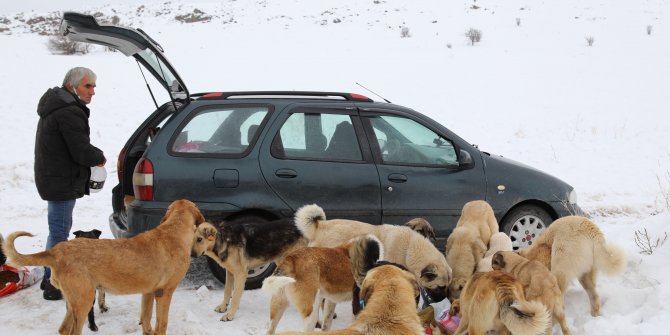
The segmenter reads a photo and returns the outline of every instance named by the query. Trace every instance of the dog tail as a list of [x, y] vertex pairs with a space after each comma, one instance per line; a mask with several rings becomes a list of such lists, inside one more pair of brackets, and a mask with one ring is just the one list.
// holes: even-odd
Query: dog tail
[[4, 253], [12, 265], [17, 266], [50, 266], [55, 262], [55, 258], [48, 250], [32, 254], [22, 254], [17, 251], [14, 245], [15, 239], [21, 236], [26, 236], [33, 237], [33, 234], [23, 231], [19, 231], [10, 234], [6, 239], [2, 247]]
[[616, 245], [610, 244], [605, 241], [604, 236], [602, 236], [594, 242], [594, 250], [595, 264], [597, 269], [604, 272], [609, 275], [619, 274], [625, 270], [626, 262], [625, 254], [622, 248]]
[[368, 271], [374, 267], [377, 262], [384, 259], [384, 250], [381, 241], [373, 235], [367, 235], [354, 238], [351, 243], [349, 249], [349, 254], [352, 266], [352, 270], [355, 282], [360, 287], [364, 278]]
[[305, 237], [309, 240], [314, 240], [316, 233], [317, 226], [319, 221], [325, 221], [326, 217], [325, 213], [322, 208], [315, 204], [307, 205], [300, 208], [296, 211], [295, 218], [295, 223], [298, 228]]
[[295, 279], [287, 276], [279, 276], [273, 275], [263, 280], [263, 283], [261, 289], [262, 291], [267, 293], [270, 295], [274, 295], [278, 291], [288, 285], [293, 284], [297, 281]]
[[501, 321], [508, 328], [511, 333], [521, 335], [535, 335], [544, 333], [550, 326], [552, 321], [551, 315], [543, 304], [537, 301], [527, 301], [521, 296], [517, 296], [512, 286], [499, 284], [496, 289], [496, 297], [498, 301]]

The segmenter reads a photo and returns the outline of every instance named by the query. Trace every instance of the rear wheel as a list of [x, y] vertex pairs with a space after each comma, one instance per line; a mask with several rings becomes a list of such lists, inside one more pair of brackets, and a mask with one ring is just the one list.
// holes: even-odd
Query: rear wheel
[[[271, 262], [256, 268], [249, 269], [247, 279], [245, 285], [245, 290], [257, 289], [261, 287], [264, 279], [272, 275], [276, 267], [275, 263]], [[217, 263], [207, 256], [208, 265], [213, 275], [220, 281], [225, 284], [226, 280], [226, 270], [218, 265]], [[247, 220], [251, 219], [258, 222], [267, 222], [268, 219], [258, 216], [245, 216], [233, 219], [233, 220], [242, 219]]]
[[534, 242], [553, 220], [547, 211], [535, 205], [522, 205], [511, 210], [504, 218], [501, 223], [504, 232], [509, 235], [512, 241], [513, 250], [523, 249], [533, 244]]

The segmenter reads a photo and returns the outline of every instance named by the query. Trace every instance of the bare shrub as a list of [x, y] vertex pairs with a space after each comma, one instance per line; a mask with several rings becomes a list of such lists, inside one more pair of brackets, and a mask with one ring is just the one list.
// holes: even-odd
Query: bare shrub
[[520, 18], [516, 18], [516, 25], [519, 26], [520, 26], [521, 22], [521, 19]]
[[651, 255], [655, 250], [660, 247], [666, 242], [667, 238], [667, 232], [664, 233], [664, 239], [658, 238], [652, 243], [653, 238], [650, 238], [645, 227], [643, 231], [639, 230], [635, 231], [634, 236], [635, 241], [636, 245], [641, 249], [640, 253], [647, 255]]
[[647, 34], [650, 35], [651, 35], [653, 28], [653, 26], [651, 25], [647, 25], [646, 30]]
[[70, 40], [69, 38], [62, 36], [53, 36], [48, 39], [47, 46], [51, 54], [71, 55], [78, 54], [85, 54], [89, 52], [89, 45]]
[[470, 40], [472, 46], [473, 44], [477, 42], [480, 42], [482, 36], [482, 32], [479, 30], [474, 28], [470, 28], [467, 32], [466, 30], [465, 36]]
[[401, 38], [406, 38], [411, 37], [410, 32], [408, 27], [404, 26], [402, 27], [401, 28]]
[[452, 44], [451, 43], [447, 43], [446, 45], [448, 49], [451, 49], [452, 48]]
[[588, 46], [592, 46], [594, 42], [594, 37], [592, 36], [588, 36], [586, 37], [585, 38], [585, 39], [587, 43]]

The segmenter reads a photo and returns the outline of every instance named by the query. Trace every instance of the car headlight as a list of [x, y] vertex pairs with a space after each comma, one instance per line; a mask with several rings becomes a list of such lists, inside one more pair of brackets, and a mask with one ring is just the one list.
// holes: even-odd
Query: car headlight
[[575, 190], [574, 189], [570, 191], [568, 195], [568, 200], [571, 205], [577, 204], [577, 194]]

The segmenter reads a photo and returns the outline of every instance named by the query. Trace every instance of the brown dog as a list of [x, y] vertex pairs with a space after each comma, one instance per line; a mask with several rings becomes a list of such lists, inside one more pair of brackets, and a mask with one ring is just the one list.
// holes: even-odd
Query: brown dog
[[270, 222], [263, 222], [251, 220], [245, 220], [229, 222], [223, 222], [217, 227], [209, 223], [203, 223], [196, 230], [196, 238], [193, 251], [196, 256], [206, 255], [226, 269], [226, 279], [223, 302], [215, 308], [215, 312], [226, 313], [221, 317], [220, 321], [229, 321], [233, 319], [238, 309], [249, 270], [279, 259], [289, 252], [307, 245], [307, 241], [302, 235], [291, 219], [283, 219]]
[[377, 244], [378, 249], [382, 249], [381, 243], [373, 235], [357, 238], [336, 248], [313, 247], [302, 248], [288, 253], [278, 264], [274, 275], [269, 277], [264, 280], [262, 289], [272, 294], [270, 313], [271, 322], [267, 334], [274, 334], [278, 323], [290, 302], [297, 308], [303, 320], [304, 331], [312, 331], [317, 323], [318, 313], [318, 308], [316, 304], [321, 300], [316, 297], [325, 299], [324, 312], [324, 319], [321, 328], [324, 332], [330, 329], [334, 313], [334, 308], [337, 303], [351, 300], [354, 281], [350, 256], [352, 246], [356, 245], [358, 239], [364, 239]]
[[313, 204], [304, 206], [295, 213], [295, 224], [310, 242], [309, 246], [336, 247], [358, 236], [371, 234], [378, 238], [384, 246], [385, 252], [385, 260], [405, 266], [416, 278], [420, 286], [426, 290], [435, 301], [442, 301], [446, 296], [447, 287], [451, 280], [451, 269], [444, 256], [427, 238], [406, 226], [397, 226], [385, 224], [379, 225], [373, 225], [359, 221], [338, 219], [326, 220], [325, 213], [321, 207]]
[[477, 200], [466, 203], [463, 208], [461, 216], [456, 227], [448, 237], [446, 247], [446, 257], [447, 261], [453, 270], [453, 277], [449, 287], [448, 297], [452, 301], [458, 298], [465, 284], [475, 271], [479, 262], [485, 255], [489, 241], [492, 235], [498, 232], [498, 225], [491, 207], [486, 201]]
[[151, 324], [154, 300], [156, 301], [156, 334], [162, 335], [166, 334], [169, 307], [173, 292], [186, 273], [189, 267], [195, 227], [205, 219], [193, 202], [186, 200], [177, 200], [170, 205], [160, 224], [155, 228], [130, 238], [110, 239], [75, 239], [60, 243], [50, 250], [28, 255], [17, 253], [13, 241], [20, 236], [34, 236], [27, 232], [16, 232], [9, 235], [3, 249], [12, 263], [21, 266], [50, 266], [52, 271], [51, 283], [61, 290], [66, 302], [67, 312], [59, 330], [60, 334], [81, 334], [87, 314], [94, 299], [96, 287], [102, 287], [108, 292], [115, 294], [142, 293], [140, 320], [144, 334], [154, 334]]
[[[530, 261], [512, 251], [500, 251], [495, 253], [492, 259], [492, 269], [499, 270], [512, 274], [523, 286], [526, 299], [533, 301], [538, 301], [545, 305], [552, 314], [554, 319], [559, 322], [563, 335], [571, 335], [565, 319], [564, 302], [563, 294], [558, 286], [555, 276], [543, 265], [536, 261]], [[545, 333], [551, 335], [552, 328], [550, 326]]]
[[556, 278], [561, 292], [565, 293], [567, 286], [573, 279], [578, 278], [589, 297], [592, 317], [600, 315], [600, 299], [596, 291], [596, 278], [597, 272], [601, 271], [611, 275], [624, 271], [626, 261], [624, 253], [620, 247], [608, 244], [598, 226], [585, 217], [575, 216], [567, 216], [554, 221], [547, 229], [530, 247], [517, 251], [520, 255], [530, 260], [538, 261], [547, 267]]
[[332, 331], [318, 332], [285, 332], [280, 334], [287, 335], [308, 334], [315, 335], [320, 334], [343, 335], [425, 335], [416, 311], [415, 297], [419, 294], [416, 280], [412, 274], [393, 265], [381, 265], [367, 272], [362, 284], [361, 295], [365, 303], [365, 307], [350, 326], [345, 329]]
[[536, 301], [526, 301], [522, 285], [510, 274], [500, 271], [493, 271], [481, 273], [475, 273], [466, 284], [459, 299], [455, 301], [452, 307], [460, 309], [461, 318], [459, 326], [454, 334], [483, 335], [490, 330], [495, 330], [500, 335], [510, 334], [521, 335], [535, 335], [543, 333], [551, 323], [551, 318], [544, 305]]

